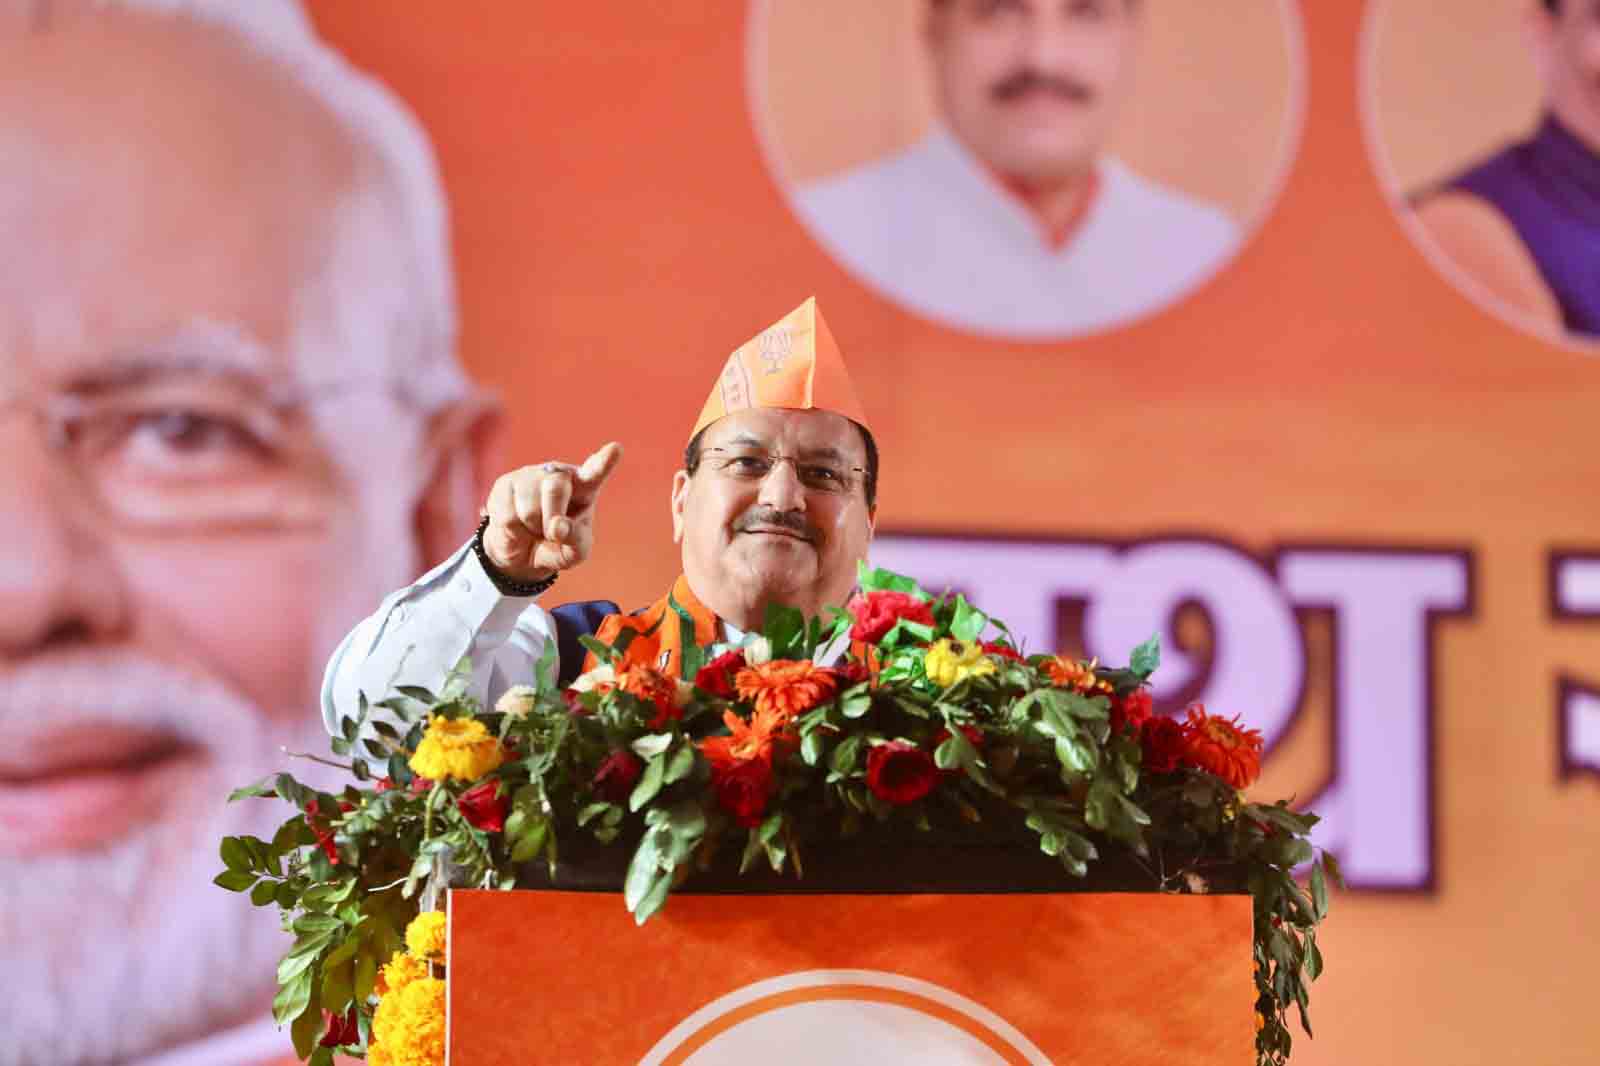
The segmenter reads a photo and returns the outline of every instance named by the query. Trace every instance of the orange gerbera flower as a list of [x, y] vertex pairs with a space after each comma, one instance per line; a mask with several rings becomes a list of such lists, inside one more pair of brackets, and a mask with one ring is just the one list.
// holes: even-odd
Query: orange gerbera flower
[[706, 738], [699, 743], [699, 747], [715, 770], [727, 770], [739, 764], [756, 761], [770, 764], [776, 749], [788, 744], [792, 739], [789, 715], [779, 711], [758, 708], [747, 722], [732, 710], [724, 711], [724, 721], [730, 731], [730, 736]]
[[1259, 777], [1263, 740], [1260, 731], [1241, 727], [1237, 716], [1230, 721], [1206, 713], [1202, 704], [1194, 704], [1188, 708], [1184, 727], [1188, 736], [1186, 754], [1190, 763], [1223, 779], [1236, 789], [1246, 788]]
[[1097, 665], [1097, 659], [1086, 664], [1069, 658], [1057, 656], [1043, 663], [1047, 675], [1058, 686], [1072, 689], [1084, 695], [1099, 693], [1110, 694], [1113, 690], [1109, 682], [1096, 677], [1094, 670]]
[[776, 712], [786, 716], [798, 715], [829, 699], [837, 691], [838, 681], [833, 672], [807, 661], [776, 660], [741, 670], [734, 679], [739, 698], [754, 701], [758, 711]]

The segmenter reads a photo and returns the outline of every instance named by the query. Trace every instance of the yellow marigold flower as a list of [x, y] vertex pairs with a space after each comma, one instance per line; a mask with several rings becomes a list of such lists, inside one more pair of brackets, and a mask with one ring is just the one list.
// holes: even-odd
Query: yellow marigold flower
[[453, 779], [463, 781], [474, 781], [499, 767], [505, 758], [499, 742], [480, 721], [470, 718], [449, 719], [433, 715], [417, 750], [409, 761], [409, 767], [415, 774], [434, 780]]
[[405, 932], [405, 938], [409, 954], [416, 959], [438, 962], [442, 962], [445, 957], [447, 918], [444, 912], [435, 910], [423, 912], [410, 922]]
[[400, 989], [413, 982], [429, 976], [429, 970], [426, 962], [403, 952], [396, 952], [388, 963], [381, 968], [374, 989], [380, 997], [385, 996]]
[[973, 642], [963, 642], [945, 638], [935, 642], [926, 649], [924, 667], [928, 678], [942, 687], [949, 687], [967, 678], [983, 676], [994, 673], [998, 666], [984, 654], [980, 644]]
[[[445, 981], [427, 976], [381, 998], [374, 1017], [368, 1063], [386, 1063], [390, 1066], [443, 1066], [445, 1050]], [[374, 1058], [372, 1054], [380, 1048], [382, 1058]]]

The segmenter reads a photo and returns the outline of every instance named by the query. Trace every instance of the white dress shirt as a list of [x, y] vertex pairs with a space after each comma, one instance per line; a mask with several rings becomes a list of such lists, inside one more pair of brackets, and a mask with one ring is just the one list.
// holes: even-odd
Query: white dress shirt
[[1143, 178], [1114, 158], [1103, 158], [1098, 164], [1099, 188], [1076, 232], [1060, 247], [1053, 247], [1024, 203], [1006, 189], [947, 131], [940, 128], [904, 152], [801, 188], [798, 209], [827, 249], [854, 274], [895, 301], [934, 320], [980, 332], [1041, 338], [1109, 328], [1155, 310], [1189, 292], [1231, 255], [1240, 241], [1236, 224], [1218, 209]]

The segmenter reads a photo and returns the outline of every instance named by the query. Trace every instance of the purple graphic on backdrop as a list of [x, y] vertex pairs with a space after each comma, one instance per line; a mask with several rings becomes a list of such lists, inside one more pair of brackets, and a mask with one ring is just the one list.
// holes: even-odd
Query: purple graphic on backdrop
[[[1088, 540], [1035, 540], [885, 533], [874, 541], [873, 563], [916, 576], [929, 589], [958, 588], [1009, 625], [1027, 650], [1062, 647], [1061, 605], [1081, 603], [1083, 652], [1114, 662], [1125, 661], [1132, 648], [1154, 632], [1164, 637], [1163, 662], [1152, 684], [1158, 705], [1200, 700], [1219, 710], [1242, 713], [1265, 734], [1268, 753], [1287, 733], [1303, 705], [1307, 655], [1299, 615], [1324, 611], [1333, 622], [1333, 726], [1328, 778], [1305, 803], [1323, 817], [1314, 841], [1338, 854], [1351, 887], [1395, 891], [1430, 891], [1436, 887], [1434, 724], [1435, 623], [1442, 617], [1472, 613], [1471, 552], [1457, 548], [1289, 546], [1278, 549], [1266, 563], [1232, 545], [1205, 537], [1177, 536], [1122, 543]], [[1204, 611], [1211, 629], [1210, 656], [1195, 656], [1170, 639], [1178, 612], [1189, 605]]]
[[[1558, 679], [1558, 765], [1563, 779], [1582, 774], [1600, 775], [1600, 690], [1566, 675]], [[1554, 619], [1600, 620], [1600, 553], [1554, 552], [1550, 560], [1550, 613]]]

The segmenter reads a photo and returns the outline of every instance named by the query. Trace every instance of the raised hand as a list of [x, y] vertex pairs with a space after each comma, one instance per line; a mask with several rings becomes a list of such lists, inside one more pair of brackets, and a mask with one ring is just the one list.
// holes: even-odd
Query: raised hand
[[491, 488], [484, 511], [490, 521], [483, 535], [484, 550], [494, 567], [515, 581], [536, 582], [554, 572], [573, 568], [587, 559], [592, 548], [595, 502], [601, 487], [619, 463], [623, 452], [619, 443], [610, 441], [578, 465], [552, 461], [520, 468], [499, 477]]

